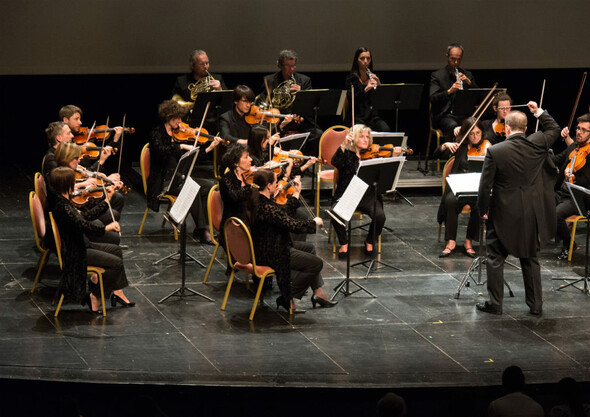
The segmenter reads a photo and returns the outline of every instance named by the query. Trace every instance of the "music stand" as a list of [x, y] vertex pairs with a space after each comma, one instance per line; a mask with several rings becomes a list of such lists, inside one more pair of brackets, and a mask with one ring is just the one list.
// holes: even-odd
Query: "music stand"
[[[357, 176], [367, 184], [372, 184], [374, 189], [373, 208], [373, 217], [376, 213], [377, 201], [378, 196], [384, 194], [393, 187], [394, 181], [398, 177], [406, 157], [393, 157], [389, 158], [375, 158], [360, 162], [357, 171]], [[383, 267], [388, 267], [398, 271], [402, 271], [402, 269], [381, 261], [374, 259], [375, 250], [373, 250], [373, 254], [369, 259], [350, 265], [353, 267], [359, 265], [367, 266], [366, 279], [371, 272], [381, 268], [373, 268], [375, 264], [379, 264]], [[373, 228], [373, 242], [376, 246], [375, 228]]]
[[481, 173], [483, 168], [483, 164], [485, 159], [485, 156], [473, 156], [469, 155], [467, 156], [468, 160], [468, 171], [471, 172], [477, 172]]
[[346, 96], [346, 92], [342, 90], [318, 89], [311, 89], [297, 92], [296, 97], [291, 107], [291, 112], [294, 114], [305, 115], [310, 114], [309, 109], [313, 109], [314, 121], [315, 125], [317, 126], [318, 115], [337, 115], [342, 114]]
[[[469, 88], [462, 90], [458, 90], [455, 94], [452, 111], [455, 116], [461, 121], [467, 117], [471, 116], [488, 94], [493, 89], [487, 88]], [[484, 114], [493, 115], [493, 109], [489, 107]], [[500, 92], [505, 92], [506, 88], [497, 88], [493, 91]]]
[[217, 132], [210, 132], [208, 133], [215, 134], [220, 131], [219, 120], [220, 115], [233, 108], [233, 90], [222, 90], [220, 91], [204, 92], [197, 94], [191, 114], [191, 124], [198, 126], [204, 113], [206, 107], [209, 102], [211, 103], [210, 107], [215, 109], [213, 113], [211, 111], [209, 114], [213, 114], [215, 118], [216, 128]]
[[279, 139], [279, 143], [282, 147], [284, 143], [288, 146], [289, 150], [302, 150], [306, 143], [308, 138], [311, 134], [309, 131], [304, 133], [299, 133], [286, 136]]
[[372, 107], [379, 110], [395, 110], [395, 130], [398, 131], [399, 110], [417, 110], [420, 106], [422, 96], [423, 84], [414, 84], [398, 83], [396, 84], [382, 84], [375, 89], [372, 99]]
[[[453, 194], [457, 197], [459, 206], [471, 203], [478, 198], [478, 191], [481, 174], [480, 172], [472, 172], [468, 173], [447, 175], [447, 182]], [[485, 220], [480, 217], [479, 232], [479, 254], [472, 262], [462, 279], [457, 289], [455, 296], [457, 300], [460, 296], [461, 291], [465, 286], [469, 287], [469, 278], [478, 286], [483, 285], [481, 266], [488, 261], [484, 252], [484, 241], [483, 233]], [[515, 297], [508, 283], [504, 279], [504, 284], [508, 289], [510, 297]], [[472, 276], [477, 270], [477, 280]], [[517, 266], [506, 262], [511, 265], [516, 267]]]
[[[590, 227], [586, 227], [586, 240], [585, 261], [584, 276], [578, 279], [572, 278], [553, 278], [553, 280], [573, 281], [561, 286], [556, 290], [559, 291], [570, 286], [578, 290], [587, 295], [590, 295], [589, 288], [589, 261], [588, 261], [590, 234]], [[575, 204], [577, 209], [578, 215], [586, 217], [586, 219], [590, 218], [590, 190], [580, 186], [570, 183], [565, 183]], [[584, 285], [583, 288], [574, 285], [583, 280]]]
[[181, 278], [181, 286], [165, 297], [161, 299], [158, 303], [162, 303], [172, 296], [184, 297], [191, 295], [196, 295], [204, 298], [210, 301], [215, 301], [207, 296], [197, 292], [185, 286], [186, 276], [185, 266], [186, 250], [186, 223], [185, 221], [191, 206], [199, 191], [200, 187], [189, 175], [186, 180], [175, 202], [168, 212], [163, 215], [177, 231], [180, 225], [180, 248]]
[[[195, 162], [199, 152], [200, 148], [196, 147], [182, 155], [178, 162], [171, 180], [167, 186], [164, 194], [168, 194], [172, 191], [173, 194], [179, 194], [178, 190], [182, 188], [183, 190], [186, 183], [186, 179], [190, 178]], [[172, 253], [154, 262], [153, 265], [156, 265], [177, 255], [182, 255], [181, 250]], [[198, 264], [203, 268], [206, 268], [206, 266], [190, 254], [185, 253], [186, 256]], [[172, 226], [176, 228], [173, 222], [171, 222]], [[182, 247], [182, 240], [180, 243]], [[169, 220], [165, 215], [164, 217]]]
[[[354, 281], [350, 277], [350, 270], [351, 266], [350, 261], [351, 219], [356, 208], [362, 199], [368, 188], [368, 184], [355, 175], [352, 179], [342, 196], [332, 210], [326, 210], [326, 213], [335, 221], [347, 228], [347, 233], [349, 245], [349, 249], [347, 253], [346, 274], [346, 278], [337, 285], [334, 289], [334, 293], [330, 299], [332, 301], [341, 292], [345, 297], [350, 296], [359, 291], [364, 291], [372, 297], [377, 298], [376, 296], [361, 285]], [[350, 284], [354, 284], [358, 289], [350, 292]]]

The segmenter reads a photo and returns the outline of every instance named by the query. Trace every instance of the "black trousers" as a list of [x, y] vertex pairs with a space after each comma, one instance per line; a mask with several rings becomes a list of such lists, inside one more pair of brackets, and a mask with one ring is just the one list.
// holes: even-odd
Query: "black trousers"
[[[490, 303], [496, 308], [500, 310], [502, 309], [504, 286], [504, 277], [503, 273], [504, 263], [508, 253], [498, 238], [492, 223], [488, 221], [488, 227], [486, 235], [487, 253], [487, 288], [490, 299]], [[519, 258], [522, 270], [525, 292], [525, 300], [530, 309], [538, 311], [542, 309], [542, 288], [539, 262], [537, 257], [530, 258]]]
[[313, 244], [305, 242], [295, 241], [290, 249], [291, 288], [291, 293], [293, 298], [301, 299], [309, 287], [315, 290], [322, 287], [324, 282], [321, 276], [321, 271], [323, 267], [323, 260], [316, 255], [315, 248]]
[[571, 234], [566, 222], [566, 219], [572, 215], [578, 214], [578, 212], [574, 201], [570, 198], [564, 198], [556, 207], [557, 229], [556, 233], [558, 238], [562, 240], [564, 247], [569, 248], [571, 238]]
[[452, 114], [445, 115], [436, 123], [436, 127], [442, 131], [445, 138], [450, 140], [453, 136], [453, 129], [459, 125], [458, 120], [456, 116]]
[[[373, 214], [374, 206], [374, 194], [369, 189], [357, 207], [356, 210], [371, 217], [371, 221], [368, 234], [366, 240], [367, 243], [374, 244], [374, 239], [381, 235], [386, 219], [381, 198], [377, 198], [376, 205], [376, 210]], [[340, 245], [348, 244], [347, 228], [334, 221], [333, 220], [332, 225], [335, 230]]]
[[[87, 250], [87, 265], [105, 269], [105, 272], [102, 274], [105, 296], [108, 297], [112, 291], [121, 289], [129, 285], [128, 283], [123, 263], [122, 252], [121, 248], [115, 244], [91, 242]], [[94, 285], [89, 289], [95, 297], [100, 298], [100, 289], [98, 285]]]
[[471, 239], [475, 241], [479, 241], [479, 212], [478, 212], [475, 199], [470, 201], [462, 198], [460, 202], [452, 192], [447, 192], [444, 198], [445, 216], [445, 241], [453, 240], [457, 241], [458, 217], [466, 203], [469, 205], [471, 209], [466, 238]]

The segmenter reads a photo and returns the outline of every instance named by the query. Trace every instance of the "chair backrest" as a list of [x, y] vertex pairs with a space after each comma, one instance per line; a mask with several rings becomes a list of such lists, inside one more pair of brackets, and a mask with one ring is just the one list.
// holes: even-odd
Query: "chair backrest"
[[49, 212], [49, 216], [52, 230], [55, 242], [56, 252], [58, 258], [60, 269], [64, 268], [63, 267], [61, 252], [61, 240], [58, 228], [53, 216], [52, 212]]
[[142, 149], [140, 156], [140, 166], [144, 193], [147, 195], [147, 180], [150, 174], [150, 156], [149, 143], [146, 143]]
[[208, 195], [207, 206], [208, 212], [209, 230], [211, 237], [212, 241], [217, 244], [215, 237], [215, 231], [220, 231], [220, 225], [223, 213], [223, 202], [221, 198], [218, 184], [215, 184], [210, 190]]
[[34, 178], [34, 182], [35, 192], [39, 199], [43, 208], [45, 208], [47, 195], [45, 180], [43, 176], [40, 172], [36, 172]]
[[43, 239], [45, 235], [46, 231], [46, 226], [45, 221], [44, 210], [42, 206], [39, 198], [34, 191], [31, 191], [29, 195], [29, 201], [30, 213], [32, 221], [34, 233], [35, 241], [37, 248], [42, 252], [47, 251], [43, 246]]
[[251, 236], [247, 226], [238, 217], [229, 217], [224, 224], [224, 231], [226, 246], [226, 250], [228, 257], [229, 264], [233, 265], [235, 261], [243, 265], [252, 264], [255, 271], [256, 269], [255, 258]]
[[443, 170], [442, 183], [442, 191], [444, 195], [444, 193], [446, 185], [446, 178], [450, 173], [454, 164], [455, 158], [455, 156], [452, 156], [452, 157], [448, 159], [444, 166]]
[[319, 151], [319, 158], [325, 160], [327, 164], [331, 166], [331, 161], [332, 157], [337, 150], [340, 145], [342, 144], [348, 133], [349, 128], [345, 126], [341, 125], [337, 125], [329, 128], [325, 131], [320, 138]]

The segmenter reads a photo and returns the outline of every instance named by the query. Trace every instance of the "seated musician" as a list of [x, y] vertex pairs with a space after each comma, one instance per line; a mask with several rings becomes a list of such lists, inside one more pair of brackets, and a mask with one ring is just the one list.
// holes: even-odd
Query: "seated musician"
[[505, 118], [511, 109], [512, 101], [511, 97], [505, 93], [501, 93], [496, 95], [492, 102], [493, 109], [496, 114], [495, 119], [484, 120], [482, 123], [484, 128], [483, 133], [483, 138], [489, 140], [492, 145], [504, 141], [506, 137], [504, 122]]
[[[354, 176], [358, 168], [362, 151], [368, 149], [372, 142], [371, 129], [364, 125], [355, 125], [341, 145], [333, 155], [331, 163], [338, 171], [338, 180], [333, 198], [332, 205], [334, 206], [343, 194]], [[368, 234], [365, 240], [365, 252], [372, 255], [374, 248], [374, 237], [380, 236], [386, 219], [381, 196], [375, 195], [374, 185], [370, 185], [356, 209], [356, 210], [368, 215], [372, 218]], [[349, 248], [349, 244], [345, 227], [336, 222], [332, 224], [336, 232], [340, 245], [338, 256], [341, 258], [346, 258]], [[395, 147], [392, 156], [399, 156], [402, 152], [401, 147]], [[377, 197], [376, 212], [374, 213], [374, 203], [375, 197]]]
[[252, 104], [254, 100], [254, 93], [250, 87], [243, 85], [237, 85], [233, 91], [233, 96], [234, 108], [222, 114], [219, 121], [220, 127], [220, 136], [229, 141], [234, 143], [247, 144], [247, 138], [251, 127], [243, 117], [249, 113]]
[[[590, 150], [590, 112], [577, 118], [577, 123], [575, 141], [570, 137], [568, 128], [563, 128], [562, 135], [566, 143], [571, 142], [567, 149], [561, 153], [554, 160], [555, 165], [564, 173], [565, 177], [556, 193], [557, 238], [562, 240], [563, 246], [561, 252], [558, 256], [558, 259], [563, 260], [568, 259], [571, 236], [566, 220], [569, 216], [578, 214], [577, 208], [567, 188], [566, 183], [570, 182], [585, 188], [590, 188], [590, 164], [586, 163], [586, 159]], [[577, 246], [574, 242], [574, 250]], [[575, 163], [572, 168], [572, 161]]]
[[[115, 150], [119, 148], [120, 144], [119, 142], [123, 132], [123, 128], [120, 126], [113, 127], [115, 134], [111, 137], [107, 137], [107, 142], [105, 143], [100, 156], [100, 161], [85, 159], [81, 162], [84, 167], [94, 171], [100, 170], [102, 172], [106, 172], [110, 174], [116, 171], [113, 159], [109, 159], [110, 156], [114, 154]], [[81, 118], [83, 114], [82, 109], [74, 105], [66, 105], [61, 108], [59, 112], [59, 118], [68, 125], [73, 135], [79, 134], [82, 123]], [[102, 146], [101, 142], [97, 143], [93, 143], [97, 146]], [[102, 168], [106, 164], [108, 165], [104, 168]]]
[[[105, 226], [99, 223], [89, 221], [97, 214], [107, 209], [107, 204], [104, 200], [97, 204], [84, 206], [80, 211], [70, 202], [70, 196], [74, 188], [75, 178], [75, 172], [69, 167], [58, 167], [52, 171], [49, 177], [48, 187], [56, 193], [56, 199], [50, 208], [52, 212], [59, 230], [62, 243], [63, 275], [58, 289], [65, 294], [65, 298], [79, 302], [83, 305], [87, 304], [91, 312], [95, 314], [100, 314], [99, 306], [100, 292], [97, 275], [93, 274], [87, 283], [87, 265], [98, 267], [105, 269], [103, 276], [104, 294], [110, 297], [112, 308], [118, 303], [125, 307], [132, 307], [136, 304], [129, 301], [122, 289], [128, 285], [122, 257], [121, 248], [114, 244], [89, 242], [84, 235], [100, 235], [107, 231], [120, 231], [119, 222], [112, 222]], [[107, 199], [112, 195], [113, 190], [111, 186], [107, 190]]]
[[355, 119], [353, 124], [363, 124], [378, 132], [389, 132], [391, 130], [387, 123], [379, 116], [377, 112], [372, 106], [372, 98], [376, 87], [381, 84], [380, 80], [373, 72], [373, 63], [371, 51], [368, 48], [362, 47], [356, 50], [353, 60], [351, 71], [347, 76], [345, 82], [345, 87], [347, 91], [348, 107], [348, 118], [350, 121], [352, 109], [352, 105], [351, 86], [354, 86], [354, 93]]
[[[467, 256], [475, 257], [476, 253], [471, 242], [479, 240], [479, 216], [476, 203], [477, 197], [470, 199], [462, 198], [460, 202], [447, 184], [438, 210], [437, 219], [440, 224], [445, 223], [445, 248], [438, 257], [445, 258], [455, 252], [458, 223], [458, 217], [464, 206], [469, 205], [471, 209], [464, 249]], [[436, 149], [433, 158], [447, 159], [454, 155], [455, 159], [450, 173], [453, 174], [469, 172], [468, 168], [468, 155], [477, 156], [484, 156], [487, 148], [491, 146], [490, 142], [482, 138], [483, 126], [480, 120], [476, 122], [466, 140], [462, 140], [475, 121], [473, 117], [463, 121], [455, 142], [446, 142]]]
[[323, 226], [323, 220], [318, 217], [308, 220], [297, 220], [293, 215], [299, 203], [298, 199], [301, 189], [300, 181], [294, 181], [295, 193], [289, 197], [284, 210], [271, 199], [277, 188], [277, 178], [273, 171], [266, 169], [259, 169], [253, 175], [253, 188], [258, 196], [252, 217], [251, 228], [253, 242], [258, 264], [272, 267], [275, 271], [278, 284], [281, 294], [276, 300], [277, 308], [281, 306], [287, 310], [292, 309], [295, 313], [304, 311], [295, 304], [294, 300], [301, 300], [309, 286], [313, 291], [311, 301], [314, 309], [317, 303], [321, 307], [333, 307], [336, 303], [330, 302], [323, 289], [323, 281], [321, 275], [323, 260], [317, 256], [313, 244], [304, 242], [292, 242], [289, 232], [300, 232], [314, 233], [317, 226]]
[[[260, 89], [260, 100], [265, 101], [267, 95], [266, 88], [266, 84], [271, 92], [272, 106], [279, 109], [281, 113], [291, 116], [286, 123], [281, 123], [281, 132], [289, 132], [310, 133], [304, 148], [302, 151], [308, 155], [318, 155], [319, 139], [321, 136], [322, 132], [315, 123], [313, 119], [312, 108], [305, 114], [298, 115], [304, 118], [293, 117], [293, 108], [292, 104], [295, 99], [298, 92], [312, 89], [312, 82], [310, 77], [295, 71], [297, 63], [298, 57], [295, 51], [291, 50], [282, 50], [279, 54], [277, 61], [278, 72], [264, 76], [265, 81]], [[278, 88], [283, 83], [284, 89]]]
[[[149, 141], [151, 169], [147, 184], [147, 198], [149, 206], [155, 211], [159, 210], [160, 201], [159, 196], [163, 194], [179, 195], [182, 183], [175, 189], [168, 190], [178, 163], [183, 152], [193, 150], [194, 139], [186, 143], [180, 143], [175, 140], [174, 133], [179, 130], [182, 118], [186, 113], [186, 109], [173, 100], [166, 100], [159, 105], [158, 113], [163, 122], [152, 130]], [[201, 243], [212, 244], [211, 238], [208, 230], [207, 209], [207, 199], [209, 191], [214, 183], [210, 180], [203, 178], [195, 178], [195, 170], [193, 169], [192, 177], [201, 187], [190, 210], [191, 215], [195, 223], [195, 228], [193, 232], [194, 237], [199, 239]], [[222, 140], [216, 136], [210, 143], [201, 147], [201, 153], [210, 153]]]

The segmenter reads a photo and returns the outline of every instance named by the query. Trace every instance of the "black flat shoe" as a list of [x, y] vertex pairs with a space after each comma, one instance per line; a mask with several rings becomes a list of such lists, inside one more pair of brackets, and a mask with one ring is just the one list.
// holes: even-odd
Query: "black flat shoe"
[[322, 308], [329, 308], [333, 307], [338, 303], [336, 302], [332, 302], [332, 301], [321, 298], [314, 295], [312, 295], [311, 300], [313, 308], [315, 309], [317, 303]]
[[[453, 254], [455, 253], [456, 248], [451, 249], [447, 247], [445, 247], [445, 248], [441, 253], [439, 256], [439, 258], [444, 258], [448, 257]], [[445, 252], [445, 251], [449, 250], [449, 252]]]
[[476, 309], [480, 311], [492, 314], [501, 315], [502, 311], [500, 307], [496, 307], [491, 304], [487, 301], [484, 303], [476, 304]]
[[110, 298], [112, 307], [116, 307], [117, 303], [119, 303], [124, 307], [133, 307], [135, 306], [135, 302], [127, 302], [125, 301], [121, 298], [113, 293]]

